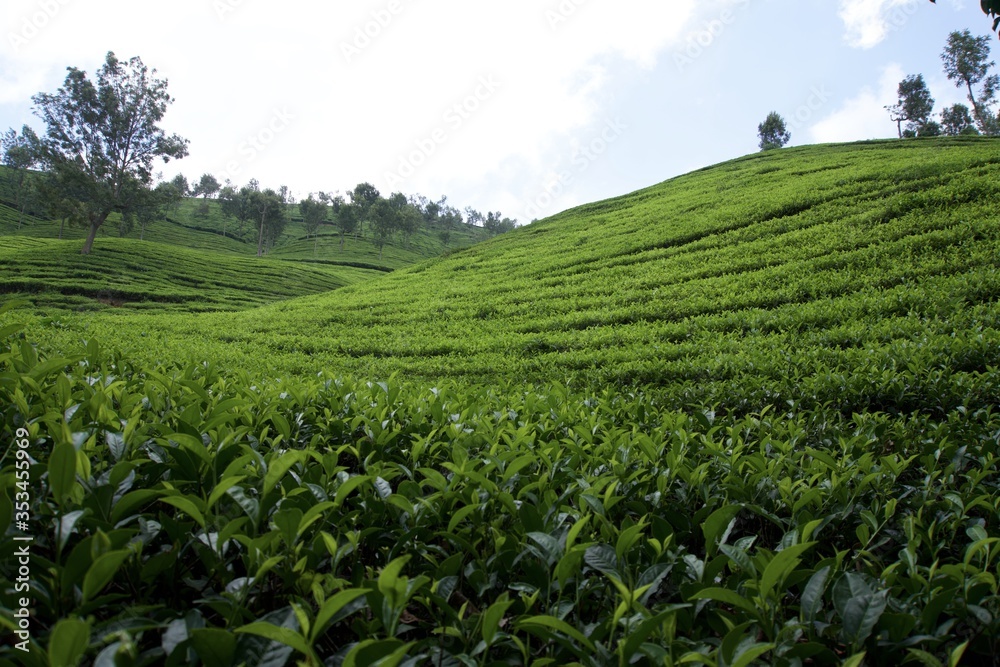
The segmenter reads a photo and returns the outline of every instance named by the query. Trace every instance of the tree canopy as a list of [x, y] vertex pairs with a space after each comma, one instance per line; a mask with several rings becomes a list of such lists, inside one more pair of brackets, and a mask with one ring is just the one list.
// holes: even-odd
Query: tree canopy
[[907, 122], [907, 130], [915, 135], [923, 132], [932, 122], [930, 118], [933, 112], [934, 100], [922, 76], [922, 74], [906, 76], [899, 84], [897, 90], [898, 100], [897, 104], [886, 107], [893, 121], [897, 123], [899, 138], [903, 137], [902, 123]]
[[40, 156], [63, 189], [73, 191], [84, 206], [90, 229], [81, 253], [89, 255], [97, 232], [112, 212], [127, 213], [131, 198], [129, 194], [136, 188], [149, 188], [152, 182], [154, 160], [161, 159], [165, 162], [187, 156], [188, 141], [175, 134], [169, 136], [159, 126], [172, 99], [167, 92], [167, 80], [156, 78], [156, 70], [150, 71], [137, 56], [124, 63], [109, 51], [93, 82], [81, 69], [70, 67], [63, 86], [54, 94], [40, 93], [34, 96], [35, 111], [45, 122], [46, 132], [40, 141]]
[[771, 111], [767, 117], [758, 127], [758, 133], [760, 141], [759, 145], [761, 150], [768, 150], [780, 148], [787, 144], [791, 137], [790, 133], [787, 129], [785, 121], [777, 112]]

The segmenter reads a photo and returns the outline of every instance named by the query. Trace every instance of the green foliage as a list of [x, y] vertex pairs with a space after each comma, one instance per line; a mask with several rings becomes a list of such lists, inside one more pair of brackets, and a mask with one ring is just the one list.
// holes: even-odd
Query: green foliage
[[911, 75], [906, 77], [899, 83], [897, 92], [898, 96], [898, 103], [887, 108], [893, 121], [897, 123], [900, 138], [903, 138], [902, 122], [907, 122], [907, 132], [911, 136], [936, 136], [940, 134], [940, 126], [930, 118], [933, 111], [934, 101], [927, 87], [922, 75]]
[[[116, 664], [287, 664], [871, 665], [985, 663], [1000, 650], [998, 387], [1000, 348], [997, 197], [1000, 154], [994, 139], [964, 138], [806, 148], [756, 154], [616, 199], [585, 206], [451, 256], [331, 293], [244, 312], [192, 314], [101, 313], [55, 319], [21, 308], [0, 309], [0, 438], [9, 443], [24, 428], [30, 448], [33, 643], [27, 659], [5, 643], [0, 660]], [[0, 531], [17, 536], [10, 503], [20, 489], [15, 460], [0, 462]], [[15, 579], [14, 540], [6, 540], [0, 580]], [[4, 604], [0, 624], [12, 628], [11, 605]]]
[[89, 256], [79, 255], [79, 243], [16, 236], [6, 238], [0, 250], [0, 282], [6, 296], [21, 295], [53, 316], [59, 311], [91, 311], [104, 309], [165, 312], [170, 311], [190, 312], [245, 309], [284, 299], [333, 290], [384, 273], [370, 269], [245, 257], [121, 239], [108, 239]]
[[180, 159], [187, 154], [187, 141], [177, 135], [168, 135], [158, 126], [172, 100], [167, 92], [167, 81], [156, 77], [156, 70], [150, 71], [137, 56], [124, 63], [109, 51], [104, 64], [92, 82], [82, 70], [70, 66], [63, 86], [55, 93], [39, 93], [32, 98], [38, 115], [46, 123], [46, 132], [40, 143], [40, 159], [57, 180], [62, 196], [70, 196], [84, 207], [90, 230], [82, 251], [89, 254], [97, 231], [113, 212], [125, 213], [130, 210], [129, 191], [151, 187], [154, 160]]
[[947, 77], [954, 82], [957, 87], [967, 89], [968, 96], [979, 131], [984, 134], [991, 135], [1000, 133], [1000, 125], [993, 109], [1000, 86], [1000, 76], [988, 73], [995, 63], [989, 60], [990, 51], [989, 38], [985, 36], [973, 37], [969, 30], [950, 32], [946, 47], [941, 56]]
[[770, 112], [765, 120], [758, 127], [758, 134], [760, 142], [760, 150], [765, 151], [780, 148], [786, 145], [790, 139], [791, 135], [787, 129], [784, 119], [776, 112]]
[[[652, 664], [838, 664], [838, 656], [865, 654], [870, 664], [900, 664], [911, 656], [947, 662], [952, 655], [991, 655], [999, 627], [995, 509], [1000, 462], [994, 450], [1000, 417], [994, 406], [964, 406], [939, 415], [846, 414], [821, 406], [725, 415], [675, 409], [651, 393], [577, 392], [555, 385], [527, 391], [512, 385], [490, 390], [313, 378], [259, 383], [208, 364], [140, 369], [92, 344], [77, 360], [46, 357], [9, 335], [0, 348], [0, 397], [6, 428], [28, 430], [32, 457], [33, 610], [40, 629], [35, 641], [65, 665], [109, 651], [145, 663], [234, 665], [266, 652], [275, 666], [297, 659], [316, 665], [333, 656], [358, 664], [456, 660], [463, 663]], [[16, 491], [13, 463], [7, 460], [0, 478], [7, 498]], [[0, 576], [11, 580], [14, 558], [0, 560]]]
[[996, 300], [1000, 286], [993, 262], [1000, 249], [997, 212], [990, 202], [1000, 194], [1000, 151], [990, 138], [959, 138], [773, 150], [692, 174], [620, 198], [581, 207], [466, 250], [336, 292], [241, 313], [187, 317], [125, 312], [27, 320], [32, 337], [67, 349], [89, 336], [112, 342], [131, 358], [146, 363], [202, 357], [261, 376], [312, 375], [321, 371], [382, 379], [396, 372], [431, 383], [443, 378], [479, 383], [515, 378], [537, 381], [560, 379], [577, 385], [656, 386], [682, 405], [693, 402], [733, 410], [783, 406], [788, 401], [833, 402], [845, 411], [946, 409], [984, 391], [979, 374], [998, 363]]

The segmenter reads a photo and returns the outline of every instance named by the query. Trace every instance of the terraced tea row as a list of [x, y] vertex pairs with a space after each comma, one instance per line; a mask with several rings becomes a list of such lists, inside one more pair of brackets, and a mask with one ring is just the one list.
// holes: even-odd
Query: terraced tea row
[[382, 274], [378, 271], [350, 267], [314, 265], [213, 253], [159, 244], [121, 239], [107, 239], [91, 256], [80, 255], [78, 243], [25, 237], [6, 237], [0, 251], [0, 282], [5, 298], [26, 298], [40, 311], [50, 316], [66, 309], [90, 311], [107, 307], [124, 307], [133, 312], [142, 310], [187, 312], [243, 309], [298, 296], [333, 290], [354, 282]]
[[[1000, 626], [995, 519], [999, 498], [996, 406], [962, 406], [937, 416], [866, 413], [846, 417], [836, 410], [812, 407], [723, 416], [699, 406], [678, 413], [648, 394], [578, 393], [553, 384], [537, 391], [511, 386], [489, 391], [315, 378], [259, 384], [207, 362], [172, 371], [114, 360], [96, 344], [64, 360], [38, 357], [32, 346], [7, 340], [0, 349], [0, 407], [25, 454], [4, 468], [9, 497], [0, 493], [0, 528], [12, 534], [15, 496], [29, 499], [17, 530], [31, 534], [32, 629], [20, 665], [46, 665], [46, 660], [186, 664], [322, 664], [739, 665], [931, 664], [979, 664], [997, 655]], [[0, 547], [0, 573], [10, 581], [15, 542]], [[0, 615], [0, 625], [16, 628], [10, 615]]]
[[[884, 363], [903, 345], [933, 351], [910, 360], [931, 370], [945, 363], [932, 355], [961, 346], [953, 332], [979, 332], [991, 343], [996, 331], [1000, 226], [993, 200], [1000, 194], [1000, 144], [984, 139], [878, 143], [790, 150], [742, 159], [618, 199], [582, 207], [509, 235], [364, 285], [231, 317], [121, 316], [60, 320], [58, 329], [32, 328], [33, 336], [69, 343], [85, 330], [141, 358], [150, 338], [173, 359], [209, 358], [256, 373], [344, 373], [383, 378], [396, 371], [433, 381], [444, 376], [478, 383], [514, 377], [558, 378], [577, 383], [655, 384], [669, 391], [694, 392], [705, 401], [724, 401], [728, 382], [781, 394], [801, 385], [785, 381], [793, 358], [800, 376]], [[997, 353], [988, 349], [981, 355], [973, 373], [997, 362]], [[837, 396], [843, 392], [835, 386], [815, 390], [818, 396]]]

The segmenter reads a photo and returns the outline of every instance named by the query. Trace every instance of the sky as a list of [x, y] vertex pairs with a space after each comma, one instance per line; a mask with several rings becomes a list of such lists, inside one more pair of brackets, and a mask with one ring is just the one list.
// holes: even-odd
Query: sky
[[345, 192], [367, 180], [385, 195], [399, 191], [482, 211], [497, 211], [524, 224], [580, 204], [624, 194], [687, 172], [758, 151], [757, 125], [773, 110], [788, 120], [792, 146], [897, 136], [884, 106], [895, 103], [897, 83], [907, 74], [923, 74], [940, 109], [966, 99], [942, 71], [940, 56], [951, 30], [989, 34], [990, 22], [971, 0], [775, 0], [371, 0], [318, 3], [301, 0], [174, 0], [168, 4], [113, 0], [4, 0], [0, 13], [0, 129], [44, 126], [32, 112], [31, 95], [58, 90], [70, 65], [94, 74], [111, 50], [121, 59], [137, 56], [167, 82], [174, 100], [160, 126], [190, 140], [188, 157], [159, 167], [165, 179], [183, 172], [191, 181], [207, 172], [241, 186], [254, 177], [265, 187], [288, 186], [299, 199], [314, 191]]

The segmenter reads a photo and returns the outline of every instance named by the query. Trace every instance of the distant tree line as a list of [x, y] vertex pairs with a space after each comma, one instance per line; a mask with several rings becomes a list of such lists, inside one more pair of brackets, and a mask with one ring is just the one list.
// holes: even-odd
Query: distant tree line
[[965, 89], [970, 106], [959, 103], [944, 109], [936, 119], [934, 115], [934, 101], [922, 74], [908, 75], [897, 86], [897, 103], [885, 107], [897, 128], [899, 138], [968, 135], [1000, 135], [1000, 120], [995, 110], [1000, 83], [1000, 76], [990, 72], [996, 63], [990, 60], [990, 36], [974, 37], [969, 30], [951, 32], [941, 56], [945, 74], [957, 87]]
[[[236, 219], [238, 236], [255, 238], [259, 257], [273, 247], [284, 232], [295, 203], [288, 188], [262, 188], [255, 179], [240, 188], [206, 173], [195, 183], [180, 175], [166, 182], [153, 174], [153, 163], [186, 157], [188, 140], [166, 133], [158, 126], [173, 99], [167, 94], [167, 83], [137, 57], [122, 62], [110, 51], [93, 80], [77, 68], [70, 67], [62, 87], [54, 94], [40, 93], [32, 98], [35, 112], [45, 123], [45, 133], [39, 136], [28, 126], [0, 134], [0, 160], [7, 168], [7, 186], [0, 194], [18, 213], [18, 229], [27, 213], [60, 220], [60, 239], [66, 224], [84, 226], [89, 230], [81, 253], [89, 254], [98, 231], [115, 212], [121, 236], [139, 228], [142, 240], [149, 224], [175, 211], [183, 197], [201, 197], [195, 215], [208, 217], [211, 199], [217, 199], [225, 221]], [[517, 222], [496, 212], [481, 213], [468, 207], [464, 214], [448, 204], [445, 196], [435, 202], [423, 197], [394, 193], [385, 197], [370, 183], [361, 183], [345, 195], [317, 193], [297, 204], [309, 235], [317, 238], [321, 225], [332, 225], [338, 230], [342, 250], [349, 234], [369, 236], [382, 257], [384, 246], [399, 236], [406, 244], [422, 224], [434, 224], [445, 247], [450, 243], [452, 229], [463, 223], [482, 226], [494, 235], [514, 229]]]

